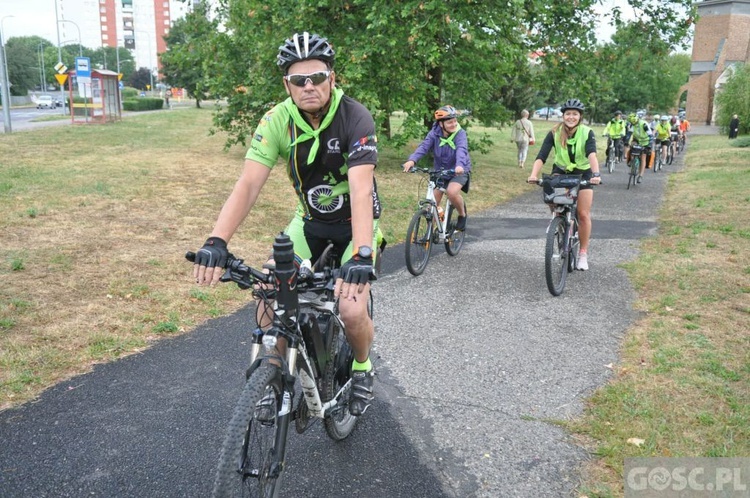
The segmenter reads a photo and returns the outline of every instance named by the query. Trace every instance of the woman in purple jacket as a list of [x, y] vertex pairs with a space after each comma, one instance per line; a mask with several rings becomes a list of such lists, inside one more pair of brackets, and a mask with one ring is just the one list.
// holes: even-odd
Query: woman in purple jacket
[[459, 215], [456, 226], [456, 230], [464, 230], [466, 226], [466, 214], [461, 194], [461, 190], [468, 192], [471, 161], [469, 156], [467, 135], [457, 121], [457, 110], [451, 106], [446, 105], [434, 112], [435, 122], [426, 137], [409, 158], [403, 165], [405, 173], [431, 150], [434, 157], [434, 167], [436, 171], [455, 169], [455, 174], [451, 176], [446, 175], [442, 177], [435, 192], [436, 200], [439, 206], [442, 199], [442, 192], [446, 191], [451, 203], [457, 210]]

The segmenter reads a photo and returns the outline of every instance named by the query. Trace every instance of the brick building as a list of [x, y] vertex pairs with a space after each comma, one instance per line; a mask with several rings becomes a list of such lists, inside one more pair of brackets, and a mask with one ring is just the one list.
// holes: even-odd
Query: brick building
[[688, 90], [686, 110], [687, 116], [690, 121], [697, 124], [715, 124], [714, 96], [733, 69], [732, 65], [750, 61], [750, 0], [704, 0], [696, 3], [699, 19], [695, 26], [692, 55], [692, 60], [689, 81], [680, 91]]

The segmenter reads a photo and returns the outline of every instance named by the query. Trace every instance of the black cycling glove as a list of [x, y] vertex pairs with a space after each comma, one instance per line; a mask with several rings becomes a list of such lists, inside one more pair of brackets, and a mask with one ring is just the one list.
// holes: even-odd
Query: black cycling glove
[[225, 268], [226, 266], [229, 253], [227, 247], [227, 243], [222, 239], [218, 237], [209, 237], [201, 249], [196, 252], [195, 264], [208, 267], [218, 267]]
[[358, 256], [355, 256], [350, 259], [340, 268], [340, 275], [345, 283], [354, 284], [364, 284], [376, 278], [373, 270], [373, 261], [372, 257], [366, 258], [362, 258]]

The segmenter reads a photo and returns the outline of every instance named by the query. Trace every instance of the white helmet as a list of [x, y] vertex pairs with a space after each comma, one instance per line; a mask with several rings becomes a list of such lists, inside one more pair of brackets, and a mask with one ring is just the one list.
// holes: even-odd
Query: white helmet
[[660, 116], [659, 114], [655, 114], [654, 116], [654, 120], [658, 121], [659, 119], [660, 121]]
[[670, 117], [668, 115], [664, 115], [662, 116], [661, 116], [660, 120], [665, 122], [669, 121]]

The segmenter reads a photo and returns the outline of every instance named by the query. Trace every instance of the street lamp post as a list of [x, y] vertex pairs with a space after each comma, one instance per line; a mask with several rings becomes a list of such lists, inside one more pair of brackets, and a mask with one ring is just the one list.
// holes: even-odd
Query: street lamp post
[[40, 61], [40, 76], [41, 86], [42, 92], [46, 93], [47, 89], [46, 88], [46, 72], [44, 62], [44, 46], [45, 42], [40, 42], [38, 46]]
[[74, 22], [69, 20], [65, 20], [64, 19], [56, 21], [59, 23], [70, 23], [74, 25], [77, 29], [78, 33], [79, 49], [79, 57], [82, 57], [82, 41], [80, 27]]
[[10, 110], [11, 105], [10, 94], [10, 86], [4, 40], [3, 31], [3, 22], [6, 18], [15, 16], [9, 15], [3, 17], [0, 21], [0, 78], [2, 101], [4, 124], [4, 129], [5, 133], [12, 133], [12, 128]]
[[[60, 38], [59, 22], [58, 9], [58, 0], [53, 0], [55, 4], [55, 10], [57, 38], [58, 54], [58, 63], [62, 64], [62, 58]], [[61, 100], [63, 104], [62, 109], [63, 114], [67, 113], [66, 112], [66, 102], [64, 92], [64, 86], [60, 85]]]

